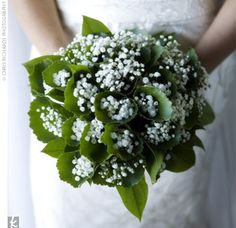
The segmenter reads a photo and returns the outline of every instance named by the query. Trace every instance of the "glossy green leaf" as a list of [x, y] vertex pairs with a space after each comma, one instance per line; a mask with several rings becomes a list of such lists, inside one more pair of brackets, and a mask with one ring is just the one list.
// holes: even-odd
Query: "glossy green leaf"
[[46, 55], [44, 56], [40, 56], [42, 57], [35, 58], [23, 64], [24, 68], [25, 67], [29, 74], [33, 73], [34, 71], [35, 66], [36, 66], [42, 63], [47, 62], [47, 61], [51, 63], [60, 59], [62, 57], [58, 55]]
[[68, 112], [61, 106], [55, 103], [52, 103], [48, 98], [38, 97], [33, 101], [31, 102], [29, 114], [30, 120], [30, 126], [37, 137], [38, 139], [39, 140], [46, 143], [54, 139], [58, 138], [59, 137], [55, 135], [51, 132], [50, 132], [43, 127], [43, 120], [40, 118], [41, 112], [40, 110], [43, 105], [45, 108], [49, 107], [61, 114], [62, 120], [63, 121], [64, 121], [72, 115]]
[[192, 167], [195, 163], [195, 154], [193, 148], [186, 147], [183, 143], [182, 145], [177, 146], [171, 151], [174, 152], [170, 155], [172, 155], [171, 159], [166, 162], [166, 169], [173, 172], [182, 172], [187, 170]]
[[141, 221], [142, 216], [144, 209], [146, 205], [148, 194], [148, 187], [145, 181], [145, 180], [144, 176], [137, 184], [132, 187], [128, 188], [123, 187], [121, 186], [117, 187], [117, 190], [124, 204], [129, 211]]
[[195, 50], [196, 49], [191, 48], [188, 52], [187, 55], [188, 55], [190, 60], [192, 64], [197, 64], [199, 60], [198, 61], [198, 56]]
[[142, 48], [141, 49], [141, 57], [142, 63], [143, 61], [146, 65], [149, 61], [150, 63], [151, 57], [151, 48], [149, 47], [144, 47]]
[[148, 68], [149, 70], [154, 66], [156, 65], [159, 58], [160, 58], [164, 51], [164, 48], [163, 47], [159, 45], [156, 45], [152, 47], [151, 50], [151, 55], [150, 62], [148, 64]]
[[164, 156], [162, 152], [160, 151], [155, 150], [151, 150], [150, 148], [145, 145], [144, 148], [144, 153], [146, 160], [146, 169], [149, 174], [150, 177], [153, 184], [156, 183], [158, 176], [159, 173], [162, 167], [163, 159], [164, 161]]
[[185, 143], [184, 142], [184, 146], [191, 148], [194, 146], [196, 146], [204, 150], [205, 150], [205, 148], [202, 141], [201, 140], [195, 133], [192, 133], [192, 134], [189, 140]]
[[[154, 119], [161, 120], [166, 120], [166, 121], [170, 119], [172, 115], [173, 110], [172, 107], [172, 103], [163, 92], [156, 88], [152, 86], [142, 86], [138, 88], [137, 88], [135, 92], [135, 95], [139, 95], [138, 94], [143, 92], [144, 93], [153, 96], [154, 99], [158, 101], [158, 113], [156, 117], [154, 117]], [[151, 118], [145, 113], [142, 114], [148, 118]]]
[[131, 130], [127, 125], [123, 125], [119, 127], [119, 125], [110, 124], [106, 124], [104, 133], [103, 134], [101, 138], [102, 142], [107, 146], [107, 152], [110, 154], [116, 155], [118, 157], [122, 160], [127, 160], [131, 159], [134, 155], [131, 154], [126, 151], [127, 150], [115, 148], [115, 146], [114, 146], [116, 142], [113, 138], [112, 140], [111, 133], [114, 132], [121, 132], [126, 129], [127, 129], [132, 132], [135, 136], [135, 137], [134, 141], [138, 141], [139, 143], [139, 145], [135, 146], [134, 147], [133, 153], [136, 155], [140, 154], [142, 152], [143, 148], [143, 144], [142, 139]]
[[213, 122], [215, 118], [215, 115], [213, 110], [209, 103], [206, 101], [205, 100], [205, 105], [203, 107], [202, 113], [203, 112], [198, 119], [198, 122], [200, 126], [204, 126], [209, 124]]
[[75, 140], [74, 140], [70, 137], [75, 134], [74, 133], [72, 129], [73, 124], [76, 120], [78, 117], [75, 116], [70, 118], [65, 121], [62, 127], [62, 131], [63, 137], [68, 145], [73, 146], [71, 147], [75, 147], [79, 145], [79, 141]]
[[82, 33], [83, 36], [86, 36], [90, 34], [99, 34], [104, 33], [110, 35], [111, 35], [111, 33], [109, 29], [100, 21], [86, 16], [83, 16]]
[[47, 154], [52, 157], [57, 158], [63, 153], [66, 145], [65, 146], [65, 142], [63, 138], [58, 138], [56, 139], [55, 139], [51, 141], [43, 148], [42, 152]]
[[50, 65], [42, 72], [43, 78], [46, 84], [52, 87], [54, 87], [58, 89], [62, 89], [63, 88], [54, 83], [54, 74], [57, 73], [62, 70], [65, 70], [70, 73], [70, 76], [72, 76], [72, 72], [70, 66], [70, 64], [66, 62], [60, 61], [56, 61]]
[[[110, 186], [110, 187], [119, 185], [116, 183], [121, 181], [123, 187], [131, 187], [137, 184], [143, 176], [144, 174], [144, 167], [143, 169], [144, 161], [141, 165], [139, 162], [139, 159], [144, 158], [140, 156], [137, 156], [132, 159], [127, 161], [124, 161], [118, 158], [117, 160], [118, 166], [127, 166], [131, 167], [134, 171], [133, 173], [127, 172], [127, 176], [122, 176], [121, 180], [119, 180], [113, 183], [108, 183], [104, 178], [103, 179], [99, 173], [101, 171], [101, 167], [99, 165], [93, 177], [93, 183]], [[110, 175], [109, 174], [108, 178], [113, 175], [113, 169], [110, 164], [107, 165]], [[109, 162], [114, 156], [109, 155], [109, 156], [105, 162]], [[133, 164], [138, 163], [137, 167]]]
[[89, 141], [88, 141], [85, 139], [89, 130], [90, 130], [90, 124], [88, 124], [84, 129], [80, 142], [80, 153], [86, 157], [91, 161], [95, 163], [99, 163], [107, 159], [109, 155], [106, 147], [103, 143], [98, 143], [94, 144]]
[[86, 179], [85, 178], [78, 181], [75, 180], [75, 175], [72, 174], [72, 171], [75, 165], [72, 162], [72, 161], [76, 156], [77, 158], [79, 157], [79, 153], [77, 152], [70, 152], [66, 153], [62, 153], [59, 157], [57, 163], [57, 168], [59, 172], [59, 176], [61, 180], [70, 184], [74, 187], [79, 187], [82, 183], [86, 181]]
[[55, 89], [50, 90], [47, 94], [47, 96], [48, 96], [53, 99], [60, 102], [64, 102], [64, 92], [60, 90], [53, 88]]
[[77, 66], [76, 72], [73, 77], [70, 78], [65, 89], [64, 94], [65, 98], [64, 103], [65, 108], [69, 111], [74, 113], [75, 114], [80, 115], [84, 115], [88, 113], [88, 109], [86, 112], [81, 112], [77, 104], [78, 98], [77, 98], [73, 95], [77, 80], [80, 78], [80, 74], [85, 72], [87, 73], [88, 68], [84, 66], [80, 65], [81, 66]]
[[34, 96], [43, 96], [44, 94], [45, 88], [44, 90], [43, 81], [42, 72], [53, 62], [59, 59], [61, 57], [59, 56], [43, 56], [29, 61], [24, 64], [24, 65], [27, 70], [29, 74], [29, 80], [31, 91]]

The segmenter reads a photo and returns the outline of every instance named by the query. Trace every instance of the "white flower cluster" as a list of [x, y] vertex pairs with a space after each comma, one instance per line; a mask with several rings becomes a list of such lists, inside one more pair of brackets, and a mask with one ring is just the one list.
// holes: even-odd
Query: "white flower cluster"
[[135, 168], [136, 168], [141, 165], [144, 169], [145, 166], [144, 161], [142, 158], [136, 158], [136, 160], [132, 161], [122, 161], [117, 158], [118, 157], [113, 156], [110, 160], [105, 161], [100, 167], [102, 169], [97, 173], [108, 183], [118, 185], [122, 185], [122, 179], [126, 177], [130, 174], [134, 174], [135, 172]]
[[190, 141], [191, 133], [189, 131], [183, 128], [182, 127], [181, 132], [180, 137], [181, 135], [180, 141], [184, 143], [188, 141], [189, 139]]
[[158, 101], [156, 101], [152, 95], [146, 94], [142, 92], [134, 97], [135, 100], [138, 104], [141, 110], [150, 117], [156, 117], [158, 112]]
[[73, 140], [80, 141], [80, 139], [81, 139], [84, 128], [87, 124], [87, 122], [85, 121], [80, 120], [80, 118], [77, 118], [74, 122], [72, 128], [72, 130], [74, 134], [71, 135], [71, 139]]
[[80, 181], [81, 179], [88, 178], [94, 171], [93, 165], [90, 161], [90, 160], [83, 156], [79, 157], [80, 158], [74, 157], [74, 159], [72, 161], [73, 165], [75, 165], [75, 166], [72, 170], [72, 174], [75, 175], [75, 179], [76, 181]]
[[194, 96], [190, 96], [187, 94], [186, 94], [177, 93], [174, 100], [173, 98], [173, 111], [172, 120], [176, 122], [179, 122], [181, 126], [185, 125], [186, 121], [186, 117], [188, 117], [189, 116], [194, 104]]
[[175, 138], [175, 134], [171, 133], [172, 130], [176, 127], [169, 122], [153, 122], [151, 125], [145, 124], [145, 132], [140, 133], [144, 136], [144, 138], [150, 142], [155, 145], [159, 145], [159, 144], [170, 140], [173, 138]]
[[107, 115], [113, 120], [121, 121], [124, 120], [129, 119], [134, 113], [134, 106], [130, 99], [128, 98], [124, 98], [119, 100], [114, 97], [115, 96], [110, 95], [101, 99], [101, 105], [100, 103], [101, 109], [105, 109], [107, 111]]
[[70, 72], [69, 72], [64, 69], [62, 70], [61, 70], [58, 72], [53, 74], [53, 80], [56, 85], [60, 87], [66, 87], [68, 79], [69, 79], [71, 75], [70, 76]]
[[111, 91], [128, 91], [131, 85], [134, 83], [135, 79], [140, 77], [144, 71], [144, 64], [139, 62], [137, 59], [141, 54], [141, 48], [149, 44], [155, 44], [154, 40], [149, 36], [141, 34], [136, 34], [130, 31], [123, 31], [114, 34], [112, 37], [103, 37], [96, 35], [89, 35], [85, 37], [83, 36], [77, 35], [71, 44], [68, 45], [66, 49], [61, 49], [59, 54], [63, 55], [62, 60], [68, 61], [75, 64], [75, 63], [82, 64], [89, 66], [93, 66], [99, 62], [98, 69], [95, 75], [97, 84], [99, 82], [101, 89], [107, 89]]
[[93, 119], [91, 122], [89, 131], [88, 131], [86, 136], [85, 139], [85, 140], [94, 144], [98, 143], [102, 143], [101, 140], [101, 136], [103, 132], [104, 128], [104, 126], [102, 122], [96, 119]]
[[157, 81], [159, 77], [160, 79], [161, 75], [158, 71], [154, 73], [151, 73], [147, 76], [149, 77], [143, 77], [143, 81], [142, 79], [144, 85], [152, 86], [156, 88], [165, 93], [166, 96], [170, 96], [171, 94], [171, 89], [172, 83], [170, 82], [168, 82], [165, 84], [158, 82]]
[[83, 78], [83, 74], [80, 75], [82, 78], [76, 82], [76, 87], [74, 90], [73, 95], [78, 98], [77, 104], [81, 112], [85, 112], [87, 110], [85, 109], [90, 109], [93, 113], [95, 110], [93, 103], [94, 105], [95, 96], [98, 91], [98, 90], [97, 86], [94, 85], [88, 81], [92, 76], [92, 75], [88, 73], [85, 78], [84, 76]]
[[126, 151], [128, 154], [135, 155], [133, 152], [135, 147], [137, 147], [139, 146], [139, 142], [140, 141], [136, 140], [134, 133], [127, 129], [122, 129], [122, 131], [116, 132], [111, 132], [111, 137], [115, 142], [113, 145], [115, 149], [122, 150]]
[[63, 122], [62, 115], [58, 112], [52, 108], [48, 106], [49, 107], [43, 106], [41, 108], [36, 110], [39, 114], [40, 112], [40, 118], [43, 122], [43, 127], [48, 131], [52, 133], [56, 136], [61, 137], [62, 135], [61, 127], [62, 127]]

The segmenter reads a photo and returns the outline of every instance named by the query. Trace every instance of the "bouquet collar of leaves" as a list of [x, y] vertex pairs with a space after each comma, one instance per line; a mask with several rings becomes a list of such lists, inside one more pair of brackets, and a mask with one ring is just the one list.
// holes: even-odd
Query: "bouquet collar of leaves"
[[202, 128], [213, 121], [214, 114], [210, 106], [204, 98], [204, 91], [207, 87], [207, 75], [200, 63], [194, 50], [184, 52], [173, 34], [159, 33], [154, 35], [150, 35], [134, 31], [122, 31], [112, 34], [106, 26], [100, 21], [84, 16], [83, 20], [82, 35], [77, 35], [71, 43], [65, 48], [60, 49], [57, 54], [44, 56], [32, 60], [24, 64], [28, 72], [31, 90], [35, 98], [32, 102], [29, 113], [30, 125], [38, 139], [46, 144], [42, 151], [47, 154], [57, 159], [57, 166], [61, 180], [65, 181], [75, 187], [79, 187], [84, 183], [107, 185], [116, 188], [128, 210], [141, 220], [142, 214], [147, 200], [148, 190], [144, 175], [146, 170], [153, 184], [157, 181], [163, 171], [182, 172], [193, 166], [195, 162], [194, 145], [203, 148], [201, 140], [196, 136], [196, 130]]

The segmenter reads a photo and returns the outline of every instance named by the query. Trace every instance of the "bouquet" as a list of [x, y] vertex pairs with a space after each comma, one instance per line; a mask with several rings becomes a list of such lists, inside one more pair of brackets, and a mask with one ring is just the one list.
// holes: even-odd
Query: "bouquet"
[[28, 72], [30, 85], [32, 93], [35, 98], [31, 104], [29, 113], [30, 125], [38, 139], [46, 144], [42, 151], [47, 154], [57, 159], [57, 166], [61, 180], [69, 183], [74, 187], [78, 187], [85, 183], [103, 185], [116, 188], [126, 208], [140, 220], [147, 200], [148, 188], [145, 178], [150, 177], [152, 184], [156, 183], [163, 171], [182, 172], [193, 166], [195, 162], [194, 145], [204, 149], [203, 143], [196, 135], [197, 130], [212, 122], [214, 118], [214, 113], [204, 97], [204, 91], [208, 88], [207, 74], [199, 61], [194, 49], [183, 51], [174, 34], [160, 33], [151, 35], [139, 30], [124, 30], [114, 34], [100, 21], [84, 16], [83, 18], [82, 35], [77, 35], [67, 47], [59, 49], [58, 53], [44, 56], [34, 59], [24, 64]]

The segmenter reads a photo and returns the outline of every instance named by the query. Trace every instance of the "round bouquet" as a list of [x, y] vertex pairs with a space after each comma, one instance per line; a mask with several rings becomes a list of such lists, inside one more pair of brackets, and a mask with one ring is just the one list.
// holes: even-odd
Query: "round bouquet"
[[203, 147], [201, 140], [196, 136], [196, 130], [201, 129], [214, 120], [214, 114], [211, 108], [204, 98], [204, 91], [208, 86], [206, 73], [200, 63], [194, 50], [183, 51], [174, 34], [159, 33], [154, 35], [150, 35], [138, 30], [126, 30], [112, 34], [106, 26], [100, 21], [84, 16], [83, 20], [82, 35], [77, 35], [71, 43], [65, 48], [61, 48], [57, 54], [44, 56], [32, 60], [24, 64], [29, 74], [29, 79], [32, 93], [35, 97], [31, 104], [29, 113], [30, 119], [30, 126], [39, 140], [47, 144], [42, 151], [47, 154], [57, 159], [57, 166], [61, 180], [66, 181], [76, 188], [86, 182], [112, 187], [116, 187], [127, 209], [140, 219], [147, 200], [148, 191], [145, 177], [149, 176], [153, 184], [157, 181], [163, 171], [183, 172], [193, 166], [195, 162], [194, 146]]

